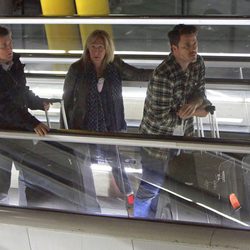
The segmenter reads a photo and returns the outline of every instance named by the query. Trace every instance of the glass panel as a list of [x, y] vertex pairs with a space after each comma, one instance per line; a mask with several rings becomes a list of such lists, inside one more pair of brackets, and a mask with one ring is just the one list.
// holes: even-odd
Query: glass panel
[[[67, 24], [50, 24], [42, 25], [38, 24], [34, 25], [30, 24], [20, 25], [14, 24], [9, 26], [13, 34], [15, 49], [48, 49], [48, 44], [47, 40], [61, 40], [61, 45], [56, 49], [65, 49], [68, 53], [66, 45], [67, 42], [71, 42], [71, 46], [70, 50], [82, 50], [82, 45], [87, 37], [81, 37], [79, 33], [79, 25]], [[92, 28], [112, 29], [112, 33], [115, 45], [117, 51], [132, 51], [136, 52], [140, 51], [145, 52], [169, 52], [168, 40], [167, 33], [172, 29], [173, 25], [118, 25], [120, 24], [106, 25], [102, 24], [101, 27], [96, 26]], [[248, 26], [213, 25], [204, 25], [199, 27], [199, 53], [216, 53], [221, 56], [224, 54], [218, 54], [219, 53], [249, 53], [249, 45]], [[57, 30], [66, 29], [72, 29], [78, 32], [70, 32], [70, 36], [63, 36], [63, 34], [57, 34], [59, 32], [49, 33], [49, 37], [46, 37], [45, 27], [53, 30], [54, 26]], [[92, 26], [85, 24], [86, 29]], [[221, 21], [218, 18], [218, 23]]]
[[[147, 205], [149, 205], [149, 213], [153, 213], [154, 218], [166, 220], [170, 220], [185, 221], [203, 223], [233, 227], [249, 226], [249, 205], [247, 201], [248, 177], [249, 162], [245, 164], [248, 161], [249, 155], [243, 157], [239, 154], [231, 156], [231, 154], [195, 151], [182, 151], [179, 154], [173, 150], [170, 154], [176, 154], [171, 156], [168, 162], [165, 162], [166, 174], [164, 178], [160, 171], [150, 168], [150, 160], [147, 161], [143, 170], [142, 181], [138, 189], [135, 204], [136, 211], [139, 210], [139, 216], [148, 217], [148, 214], [143, 214], [146, 210]], [[156, 174], [157, 181], [151, 179]], [[155, 190], [160, 190], [159, 196]]]
[[181, 15], [183, 12], [184, 3], [182, 6], [183, 1], [179, 1], [177, 0], [173, 1], [155, 0], [153, 4], [152, 1], [148, 0], [130, 0], [126, 1], [122, 0], [122, 1], [111, 0], [110, 2], [109, 0], [111, 7], [111, 12], [116, 13], [114, 14], [136, 15], [156, 15], [160, 16], [167, 15], [171, 16], [176, 15]]
[[[21, 60], [26, 64], [26, 73], [65, 75], [70, 65], [81, 57], [82, 52], [86, 37], [86, 32], [92, 26], [86, 25], [60, 24], [33, 25], [31, 24], [19, 25], [8, 25], [13, 34], [14, 46], [15, 51], [22, 54]], [[206, 77], [211, 78], [234, 79], [249, 79], [249, 66], [248, 59], [249, 45], [248, 26], [235, 26], [204, 25], [199, 27], [199, 53], [204, 56], [206, 67]], [[167, 33], [172, 27], [172, 25], [100, 25], [91, 28], [102, 28], [111, 32], [116, 48], [116, 54], [118, 54], [129, 63], [137, 67], [154, 69], [159, 65], [164, 58], [170, 51], [168, 43]]]
[[[117, 147], [106, 145], [93, 145], [74, 143], [64, 143], [29, 140], [9, 140], [1, 139], [0, 143], [1, 157], [1, 203], [5, 205], [15, 205], [23, 207], [52, 209], [73, 212], [96, 214], [105, 214], [112, 215], [127, 216], [125, 191], [128, 195], [133, 192], [130, 187], [126, 185], [127, 177], [120, 165], [120, 158], [116, 157], [118, 152]], [[11, 188], [7, 196], [9, 184], [16, 188]], [[116, 206], [114, 212], [112, 206]]]
[[[249, 188], [250, 155], [244, 146], [237, 148], [232, 148], [232, 152], [227, 148], [226, 152], [212, 151], [205, 150], [206, 144], [199, 150], [186, 150], [177, 149], [139, 146], [141, 142], [131, 136], [126, 138], [138, 146], [121, 145], [86, 143], [88, 139], [80, 136], [76, 137], [63, 137], [57, 136], [57, 141], [46, 141], [34, 139], [30, 140], [1, 138], [0, 143], [0, 196], [2, 205], [26, 208], [42, 209], [78, 213], [144, 219], [207, 224], [218, 226], [248, 229], [250, 225], [249, 216], [250, 205], [248, 196]], [[95, 137], [97, 141], [102, 140], [111, 141], [107, 133], [106, 137]], [[144, 137], [144, 142], [153, 145], [153, 141]], [[161, 138], [161, 143], [170, 144], [167, 139]], [[194, 148], [191, 143], [186, 143], [185, 149], [189, 145]], [[67, 142], [62, 142], [63, 138], [67, 138]], [[225, 148], [225, 144], [221, 143], [221, 147]], [[126, 137], [120, 139], [120, 144]]]

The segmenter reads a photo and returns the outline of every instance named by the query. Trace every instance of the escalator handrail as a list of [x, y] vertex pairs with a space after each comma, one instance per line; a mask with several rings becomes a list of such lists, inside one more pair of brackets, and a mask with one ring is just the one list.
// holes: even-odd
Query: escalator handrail
[[0, 138], [11, 139], [22, 139], [52, 141], [62, 142], [83, 143], [113, 145], [144, 147], [159, 148], [163, 148], [167, 149], [169, 148], [189, 150], [220, 152], [243, 153], [250, 154], [250, 141], [248, 140], [204, 138], [170, 136], [164, 136], [146, 135], [131, 133], [109, 133], [93, 132], [78, 130], [67, 130], [59, 129], [61, 130], [51, 129], [50, 133], [44, 137], [38, 136], [34, 133], [30, 132], [12, 131], [8, 131], [0, 130]]

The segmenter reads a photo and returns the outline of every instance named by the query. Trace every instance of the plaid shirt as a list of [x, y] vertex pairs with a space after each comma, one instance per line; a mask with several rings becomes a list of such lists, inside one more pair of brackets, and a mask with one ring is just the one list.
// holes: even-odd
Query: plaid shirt
[[[182, 105], [193, 99], [200, 97], [204, 99], [204, 102], [210, 102], [206, 99], [205, 90], [205, 69], [204, 62], [201, 56], [198, 55], [196, 62], [189, 64], [189, 65], [185, 73], [176, 61], [174, 56], [170, 53], [167, 57], [155, 70], [148, 86], [144, 107], [143, 118], [140, 127], [140, 132], [144, 134], [169, 135], [172, 135], [174, 128], [182, 122], [176, 113]], [[189, 118], [184, 121], [184, 135], [190, 135], [193, 133], [193, 118]]]

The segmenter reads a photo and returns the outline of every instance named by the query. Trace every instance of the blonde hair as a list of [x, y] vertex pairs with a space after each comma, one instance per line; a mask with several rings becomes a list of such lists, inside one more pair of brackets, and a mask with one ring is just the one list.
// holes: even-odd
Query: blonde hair
[[103, 40], [106, 53], [102, 63], [102, 68], [105, 69], [108, 64], [114, 60], [114, 44], [110, 36], [106, 31], [102, 30], [95, 30], [89, 35], [85, 44], [84, 52], [82, 56], [84, 63], [88, 63], [92, 60], [90, 60], [89, 46], [92, 44], [99, 38]]

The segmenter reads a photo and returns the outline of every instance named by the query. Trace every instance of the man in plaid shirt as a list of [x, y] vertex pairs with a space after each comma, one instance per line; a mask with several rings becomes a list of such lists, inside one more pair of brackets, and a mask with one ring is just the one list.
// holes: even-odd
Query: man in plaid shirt
[[183, 135], [189, 135], [193, 133], [193, 116], [205, 117], [208, 113], [204, 108], [211, 103], [206, 99], [205, 90], [205, 67], [202, 57], [197, 54], [198, 49], [197, 30], [195, 26], [181, 24], [174, 27], [174, 29], [168, 33], [171, 48], [171, 52], [159, 66], [155, 70], [152, 78], [149, 84], [147, 92], [147, 96], [145, 101], [143, 117], [140, 128], [140, 131], [145, 134], [168, 135], [182, 135], [179, 131], [178, 126], [182, 124], [183, 126]]
[[[168, 34], [171, 48], [171, 52], [159, 66], [155, 70], [149, 84], [144, 106], [143, 118], [140, 127], [140, 132], [144, 134], [167, 135], [193, 135], [193, 116], [197, 116], [204, 117], [209, 113], [204, 109], [211, 104], [207, 99], [205, 93], [205, 67], [202, 57], [197, 54], [198, 49], [197, 30], [196, 26], [180, 24], [176, 26]], [[156, 212], [152, 207], [158, 195], [159, 187], [163, 184], [169, 156], [168, 150], [157, 148], [146, 148], [141, 151], [143, 174], [141, 183], [139, 187], [135, 201], [135, 211], [134, 215], [138, 217], [154, 217]]]

